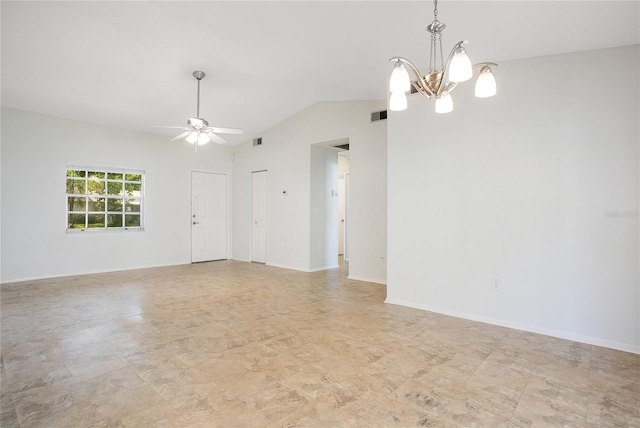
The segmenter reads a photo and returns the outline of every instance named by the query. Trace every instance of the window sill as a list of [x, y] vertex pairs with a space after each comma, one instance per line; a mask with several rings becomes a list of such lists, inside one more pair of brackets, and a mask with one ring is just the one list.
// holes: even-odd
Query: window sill
[[71, 229], [67, 228], [65, 233], [70, 234], [74, 234], [91, 233], [89, 234], [98, 233], [119, 233], [127, 232], [125, 233], [132, 232], [144, 232], [144, 228], [140, 227], [123, 227], [119, 228], [113, 227], [111, 228], [98, 228], [76, 229], [75, 228]]

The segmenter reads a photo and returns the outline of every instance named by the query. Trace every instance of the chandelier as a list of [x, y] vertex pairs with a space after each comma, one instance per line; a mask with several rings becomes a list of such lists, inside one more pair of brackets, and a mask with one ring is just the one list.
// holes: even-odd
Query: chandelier
[[[446, 26], [437, 19], [438, 13], [438, 0], [434, 0], [434, 20], [426, 29], [431, 35], [429, 66], [428, 74], [423, 76], [415, 65], [404, 57], [394, 57], [389, 60], [395, 64], [389, 80], [389, 90], [391, 94], [388, 107], [393, 111], [401, 111], [407, 108], [407, 93], [413, 88], [427, 98], [435, 98], [435, 112], [440, 113], [446, 113], [453, 110], [453, 101], [450, 94], [459, 83], [471, 79], [474, 67], [481, 69], [475, 87], [475, 96], [481, 98], [491, 97], [496, 94], [496, 84], [491, 68], [498, 65], [489, 61], [472, 65], [463, 45], [469, 42], [464, 40], [457, 43], [450, 52], [445, 64], [442, 47], [442, 33]], [[411, 81], [410, 77], [405, 65], [411, 70], [416, 80]]]

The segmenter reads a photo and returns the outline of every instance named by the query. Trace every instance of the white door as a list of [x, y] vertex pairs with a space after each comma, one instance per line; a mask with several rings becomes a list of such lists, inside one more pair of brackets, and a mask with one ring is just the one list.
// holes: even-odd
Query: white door
[[227, 232], [228, 228], [227, 221], [227, 175], [223, 174], [192, 172], [192, 251], [192, 262], [198, 262], [227, 259]]
[[252, 227], [251, 260], [254, 262], [266, 263], [266, 181], [267, 171], [252, 172]]

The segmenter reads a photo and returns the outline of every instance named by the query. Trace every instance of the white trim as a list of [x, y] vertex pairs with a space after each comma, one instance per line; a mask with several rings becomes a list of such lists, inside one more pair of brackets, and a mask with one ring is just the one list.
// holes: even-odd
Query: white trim
[[146, 173], [144, 169], [140, 168], [122, 167], [117, 165], [109, 164], [100, 164], [83, 162], [71, 161], [68, 160], [66, 164], [68, 169], [82, 169], [101, 172], [120, 173], [120, 172], [129, 173], [138, 173], [144, 175]]
[[517, 323], [456, 311], [429, 306], [407, 301], [387, 298], [384, 303], [414, 308], [436, 313], [455, 317], [499, 326], [563, 339], [570, 340], [587, 344], [609, 348], [636, 354], [640, 354], [640, 345], [629, 344], [576, 334], [524, 324]]
[[129, 232], [143, 232], [146, 230], [142, 227], [104, 227], [100, 228], [85, 228], [71, 229], [67, 228], [64, 233], [72, 235], [77, 234], [81, 235], [84, 232], [90, 232], [87, 234], [100, 233], [106, 233]]
[[285, 269], [292, 270], [300, 271], [301, 272], [312, 273], [325, 270], [335, 269], [339, 268], [339, 265], [335, 265], [323, 267], [316, 268], [310, 269], [312, 268], [301, 268], [284, 265], [271, 263], [265, 263], [265, 266], [267, 266]]
[[242, 258], [232, 257], [229, 259], [232, 260], [241, 262], [245, 262], [250, 263], [251, 261], [252, 260]]
[[307, 272], [316, 272], [326, 270], [335, 269], [339, 268], [339, 265], [335, 264], [337, 265], [326, 266], [324, 267], [314, 268], [308, 269]]
[[305, 272], [310, 272], [310, 270], [308, 269], [296, 267], [289, 266], [287, 265], [283, 265], [269, 262], [264, 264], [267, 266], [285, 269], [298, 271]]
[[10, 284], [24, 282], [42, 280], [60, 278], [87, 275], [125, 271], [137, 270], [155, 268], [188, 265], [193, 264], [190, 262], [186, 262], [184, 263], [171, 263], [152, 265], [146, 265], [137, 267], [123, 268], [117, 268], [101, 270], [93, 270], [70, 273], [24, 278], [1, 281], [0, 285]]
[[368, 282], [379, 284], [386, 285], [387, 283], [385, 279], [376, 279], [351, 275], [348, 275], [348, 279], [352, 280]]

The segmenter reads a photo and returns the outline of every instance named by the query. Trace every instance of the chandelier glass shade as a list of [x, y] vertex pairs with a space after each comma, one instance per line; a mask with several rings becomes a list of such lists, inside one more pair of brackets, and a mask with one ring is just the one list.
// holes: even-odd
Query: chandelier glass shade
[[[437, 19], [438, 12], [437, 5], [438, 0], [434, 0], [434, 20], [426, 29], [431, 34], [430, 57], [430, 63], [428, 73], [424, 76], [413, 63], [404, 57], [392, 57], [389, 62], [394, 62], [394, 67], [389, 80], [389, 90], [391, 94], [389, 101], [389, 109], [393, 111], [401, 111], [407, 109], [407, 94], [413, 88], [427, 98], [436, 98], [435, 108], [437, 113], [446, 113], [453, 110], [453, 101], [450, 94], [459, 83], [469, 80], [473, 77], [473, 68], [480, 68], [479, 76], [476, 83], [475, 92], [476, 97], [481, 98], [491, 97], [496, 94], [496, 83], [491, 69], [498, 65], [489, 61], [472, 65], [463, 45], [469, 42], [464, 40], [457, 43], [450, 52], [445, 63], [443, 59], [442, 42], [442, 33], [446, 26]], [[414, 80], [412, 81], [407, 67], [411, 70]]]
[[436, 99], [435, 105], [435, 109], [436, 113], [447, 113], [452, 111], [453, 109], [453, 102], [452, 98], [450, 94], [446, 94], [446, 95]]
[[496, 94], [496, 82], [494, 77], [491, 71], [491, 68], [487, 66], [483, 66], [480, 72], [480, 74], [476, 82], [475, 91], [475, 96], [479, 98], [483, 98], [490, 97]]

